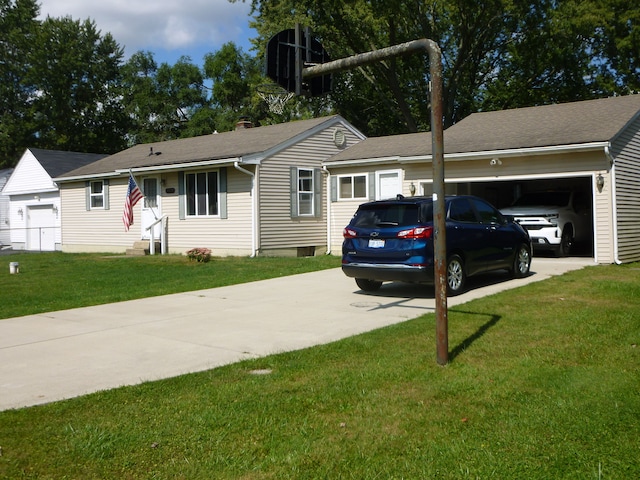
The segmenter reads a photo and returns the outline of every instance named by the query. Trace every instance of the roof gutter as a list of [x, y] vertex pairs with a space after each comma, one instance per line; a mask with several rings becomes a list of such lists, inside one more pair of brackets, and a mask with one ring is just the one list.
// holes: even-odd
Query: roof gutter
[[[497, 157], [507, 158], [511, 157], [534, 156], [562, 153], [573, 153], [589, 151], [597, 151], [601, 150], [607, 146], [609, 142], [591, 142], [587, 143], [536, 147], [497, 150], [490, 150], [478, 152], [445, 153], [445, 159], [451, 161], [478, 160], [482, 160], [491, 159]], [[403, 161], [408, 163], [415, 161], [420, 161], [431, 156], [422, 157], [406, 157]]]
[[[330, 167], [353, 166], [362, 165], [371, 165], [388, 163], [393, 162], [397, 162], [401, 161], [401, 156], [389, 156], [387, 157], [382, 157], [371, 159], [355, 159], [340, 161], [341, 160], [333, 161], [327, 161], [323, 162], [323, 165]], [[428, 159], [430, 160], [431, 156], [429, 154]]]
[[[537, 147], [497, 150], [478, 151], [472, 152], [445, 153], [444, 157], [446, 161], [456, 161], [479, 160], [491, 159], [497, 157], [505, 158], [512, 157], [545, 155], [557, 153], [570, 153], [590, 151], [598, 151], [607, 147], [610, 142], [590, 142], [587, 143]], [[372, 158], [366, 158], [330, 161], [323, 163], [329, 167], [334, 167], [381, 164], [394, 162], [403, 163], [431, 162], [432, 158], [431, 154], [404, 156], [391, 156]]]
[[93, 174], [80, 175], [69, 177], [58, 177], [53, 180], [57, 182], [65, 182], [103, 178], [109, 178], [127, 175], [131, 172], [136, 173], [150, 173], [174, 171], [212, 166], [232, 165], [241, 162], [242, 158], [233, 157], [229, 158], [194, 162], [185, 162], [161, 165], [136, 167], [116, 169], [112, 171]]
[[[251, 227], [251, 241], [252, 245], [250, 258], [254, 258], [257, 254], [257, 241], [256, 237], [257, 231], [257, 196], [255, 190], [255, 173], [250, 171], [243, 168], [239, 165], [239, 161], [235, 161], [233, 164], [234, 168], [239, 171], [250, 176], [251, 178], [251, 210], [252, 214]], [[256, 169], [258, 168], [256, 164]]]

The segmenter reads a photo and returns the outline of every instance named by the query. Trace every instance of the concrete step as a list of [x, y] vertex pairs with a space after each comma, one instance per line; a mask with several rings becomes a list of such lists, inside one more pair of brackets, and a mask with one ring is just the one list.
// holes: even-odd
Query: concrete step
[[[150, 241], [144, 240], [134, 242], [133, 247], [126, 250], [126, 255], [135, 256], [142, 256], [150, 254]], [[161, 246], [160, 242], [155, 242], [155, 253], [159, 254], [161, 250]]]
[[144, 256], [149, 254], [149, 250], [132, 248], [128, 248], [130, 249], [126, 249], [126, 255], [129, 256]]

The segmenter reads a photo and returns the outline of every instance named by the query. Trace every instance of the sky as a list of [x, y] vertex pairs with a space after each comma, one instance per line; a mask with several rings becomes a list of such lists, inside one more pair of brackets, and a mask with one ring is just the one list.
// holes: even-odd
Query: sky
[[39, 0], [40, 14], [38, 18], [70, 16], [74, 20], [92, 19], [102, 34], [111, 33], [116, 42], [124, 49], [125, 61], [134, 53], [141, 50], [152, 52], [158, 64], [165, 62], [173, 65], [181, 55], [189, 56], [194, 64], [202, 65], [204, 54], [218, 51], [224, 43], [233, 42], [246, 53], [250, 53], [251, 46], [249, 39], [257, 36], [256, 32], [248, 26], [250, 19], [250, 0], [231, 3], [227, 0]]

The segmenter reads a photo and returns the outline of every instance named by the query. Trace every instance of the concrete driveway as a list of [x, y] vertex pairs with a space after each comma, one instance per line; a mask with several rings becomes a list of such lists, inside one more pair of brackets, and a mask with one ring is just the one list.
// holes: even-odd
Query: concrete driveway
[[[0, 410], [34, 405], [77, 396], [101, 390], [205, 370], [245, 359], [322, 344], [410, 319], [435, 311], [433, 288], [415, 285], [386, 284], [375, 294], [365, 294], [337, 268], [323, 271], [232, 286], [0, 320]], [[471, 291], [448, 300], [449, 307], [477, 298], [594, 264], [591, 258], [535, 258], [532, 265], [532, 276], [511, 281], [505, 273], [492, 274], [470, 281]]]

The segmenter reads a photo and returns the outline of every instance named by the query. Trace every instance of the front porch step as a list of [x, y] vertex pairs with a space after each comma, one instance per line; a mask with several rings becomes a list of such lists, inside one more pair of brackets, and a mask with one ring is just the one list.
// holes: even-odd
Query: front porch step
[[[146, 241], [138, 241], [134, 242], [133, 247], [126, 250], [126, 255], [131, 256], [142, 256], [150, 254], [150, 241]], [[160, 242], [155, 242], [155, 250], [156, 254], [160, 253], [161, 246]]]

